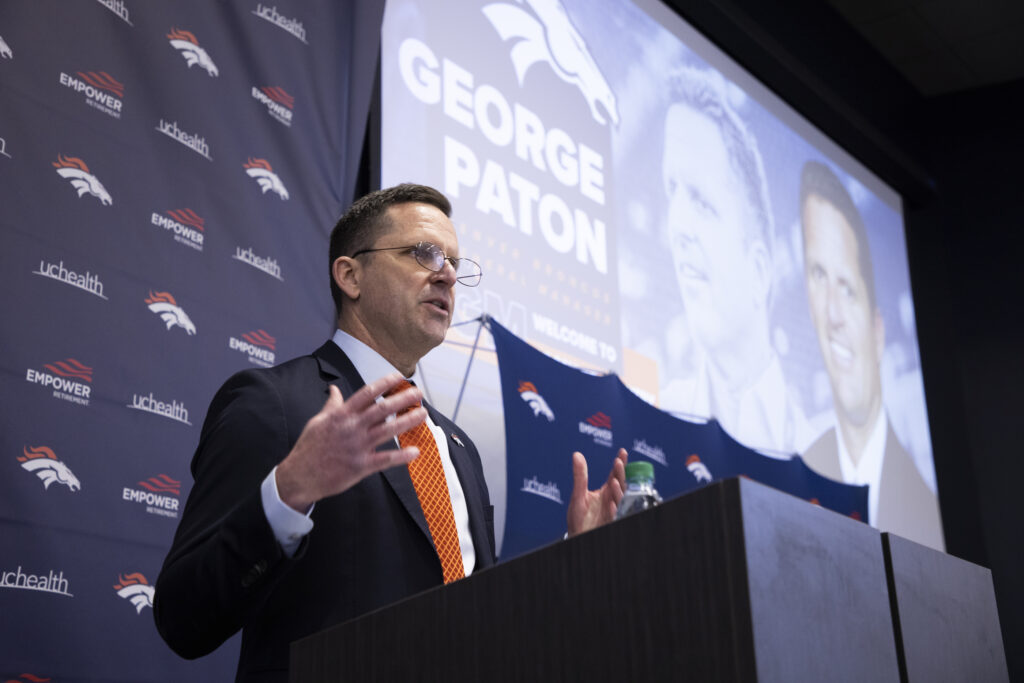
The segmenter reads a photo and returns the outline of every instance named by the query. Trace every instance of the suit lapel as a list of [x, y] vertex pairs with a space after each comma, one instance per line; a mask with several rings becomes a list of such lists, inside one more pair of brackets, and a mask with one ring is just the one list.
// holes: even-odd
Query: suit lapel
[[[329, 383], [337, 386], [345, 399], [366, 384], [347, 355], [332, 341], [328, 341], [313, 354], [318, 360], [322, 374], [326, 376], [326, 383], [323, 388], [326, 400]], [[391, 487], [405, 509], [432, 545], [429, 529], [408, 470], [407, 466], [396, 466], [380, 472], [384, 479]], [[396, 441], [380, 445], [376, 450], [389, 450], [397, 447]]]

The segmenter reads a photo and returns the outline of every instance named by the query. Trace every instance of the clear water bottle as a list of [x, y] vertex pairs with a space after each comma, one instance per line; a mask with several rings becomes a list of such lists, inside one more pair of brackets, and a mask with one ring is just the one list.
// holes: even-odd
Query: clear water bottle
[[627, 486], [624, 496], [619, 504], [616, 518], [618, 519], [655, 506], [661, 503], [662, 499], [654, 487], [655, 478], [653, 465], [649, 462], [643, 461], [629, 462], [625, 468]]

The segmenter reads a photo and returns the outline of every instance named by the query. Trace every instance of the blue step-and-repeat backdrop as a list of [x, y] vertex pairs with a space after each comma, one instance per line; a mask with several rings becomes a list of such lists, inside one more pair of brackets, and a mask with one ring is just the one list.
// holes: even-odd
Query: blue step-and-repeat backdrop
[[614, 374], [592, 374], [567, 365], [538, 351], [492, 319], [487, 322], [497, 350], [505, 419], [507, 463], [507, 509], [502, 559], [507, 559], [562, 537], [565, 531], [566, 510], [573, 483], [569, 453], [580, 451], [587, 456], [590, 489], [601, 485], [619, 448], [627, 449], [630, 460], [650, 461], [655, 469], [655, 486], [665, 500], [711, 482], [742, 475], [861, 521], [867, 518], [867, 487], [842, 484], [815, 473], [798, 457], [780, 459], [763, 455], [738, 443], [714, 421], [699, 423], [685, 421], [660, 410], [638, 397]]
[[231, 681], [238, 651], [234, 643], [200, 662], [183, 662], [161, 642], [152, 621], [152, 589], [191, 482], [189, 464], [208, 403], [222, 380], [241, 368], [271, 364], [316, 348], [331, 333], [333, 312], [328, 291], [327, 236], [338, 215], [351, 202], [377, 60], [383, 1], [284, 0], [271, 3], [248, 0], [146, 2], [127, 0], [5, 0], [0, 6], [0, 320], [0, 681]]

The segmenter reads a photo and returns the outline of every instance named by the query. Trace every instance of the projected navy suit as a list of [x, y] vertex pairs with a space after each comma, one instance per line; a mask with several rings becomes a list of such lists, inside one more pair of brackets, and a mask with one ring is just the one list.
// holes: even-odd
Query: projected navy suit
[[[441, 567], [406, 466], [395, 467], [367, 478], [348, 491], [317, 503], [312, 514], [315, 526], [293, 559], [285, 557], [265, 518], [260, 496], [260, 481], [290, 450], [306, 422], [323, 407], [329, 384], [335, 384], [346, 398], [364, 384], [350, 360], [330, 341], [313, 353], [268, 370], [250, 370], [235, 375], [221, 388], [211, 405], [191, 468], [196, 481], [157, 585], [154, 611], [159, 632], [180, 655], [193, 658], [210, 652], [241, 627], [243, 631], [238, 681], [284, 680], [290, 641], [442, 583]], [[478, 569], [494, 564], [493, 516], [477, 450], [467, 435], [441, 414], [429, 407], [430, 418], [449, 435], [448, 446], [466, 497]]]

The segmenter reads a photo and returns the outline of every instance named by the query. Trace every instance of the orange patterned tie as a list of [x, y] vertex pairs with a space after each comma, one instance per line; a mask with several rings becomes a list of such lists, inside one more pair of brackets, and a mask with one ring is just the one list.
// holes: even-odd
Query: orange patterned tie
[[[464, 577], [463, 561], [447, 483], [436, 442], [430, 428], [424, 422], [397, 436], [401, 447], [417, 446], [421, 454], [407, 466], [427, 522], [429, 530], [442, 565], [444, 584]], [[413, 386], [408, 382], [404, 381], [388, 395], [403, 391]]]

